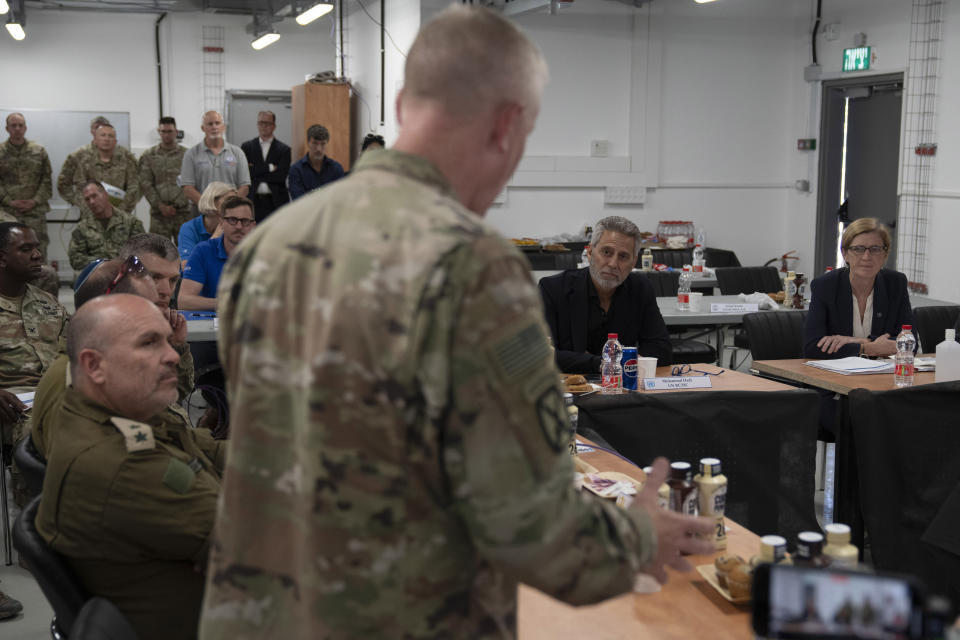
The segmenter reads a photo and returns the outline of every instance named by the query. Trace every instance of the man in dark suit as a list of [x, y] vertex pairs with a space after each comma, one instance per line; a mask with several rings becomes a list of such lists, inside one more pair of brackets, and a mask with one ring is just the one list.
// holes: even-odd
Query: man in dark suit
[[587, 252], [589, 264], [587, 268], [567, 271], [541, 279], [539, 284], [559, 368], [566, 373], [599, 373], [601, 362], [600, 353], [609, 333], [617, 333], [622, 346], [637, 346], [639, 355], [658, 358], [658, 364], [671, 364], [672, 350], [667, 329], [657, 306], [654, 290], [646, 277], [639, 273], [633, 273], [641, 243], [640, 232], [635, 224], [619, 215], [601, 219], [596, 225]]
[[261, 222], [275, 210], [290, 200], [286, 184], [291, 162], [291, 148], [274, 137], [276, 122], [275, 114], [270, 111], [260, 111], [258, 115], [257, 124], [259, 137], [245, 142], [241, 146], [248, 162], [251, 181], [250, 197], [254, 201], [256, 222]]

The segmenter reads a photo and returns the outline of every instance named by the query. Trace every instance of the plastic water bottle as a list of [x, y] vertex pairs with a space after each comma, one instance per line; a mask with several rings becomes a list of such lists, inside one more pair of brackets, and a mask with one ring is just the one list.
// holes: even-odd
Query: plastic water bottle
[[936, 354], [935, 382], [940, 382], [956, 380], [960, 380], [960, 346], [955, 339], [955, 329], [945, 329], [945, 340], [936, 346]]
[[696, 234], [696, 238], [695, 242], [702, 247], [706, 247], [705, 231], [702, 227], [697, 230]]
[[914, 349], [916, 345], [916, 339], [912, 332], [912, 326], [904, 324], [901, 332], [896, 339], [897, 353], [896, 352], [894, 381], [896, 387], [903, 387], [912, 386], [914, 382]]
[[690, 265], [684, 265], [679, 280], [678, 296], [677, 307], [679, 311], [689, 311], [689, 295], [691, 291], [692, 281], [693, 276]]
[[703, 247], [700, 243], [697, 243], [693, 251], [693, 261], [692, 270], [695, 277], [701, 277], [703, 274], [705, 263], [705, 255]]
[[603, 348], [601, 356], [603, 361], [601, 367], [601, 393], [620, 393], [622, 386], [622, 367], [621, 362], [623, 350], [622, 346], [618, 340], [618, 334], [614, 333], [608, 333], [608, 339]]

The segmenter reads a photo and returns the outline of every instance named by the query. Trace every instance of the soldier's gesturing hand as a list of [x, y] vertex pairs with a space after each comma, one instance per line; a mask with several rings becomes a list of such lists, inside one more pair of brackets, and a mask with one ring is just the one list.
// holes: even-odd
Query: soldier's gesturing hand
[[711, 518], [687, 516], [660, 508], [657, 504], [658, 489], [667, 477], [669, 464], [666, 458], [660, 457], [654, 461], [652, 472], [648, 475], [643, 488], [629, 508], [644, 508], [650, 517], [657, 536], [657, 553], [649, 566], [644, 569], [662, 583], [666, 583], [668, 576], [665, 569], [668, 566], [678, 571], [689, 571], [692, 567], [680, 554], [711, 554], [715, 551], [712, 538], [700, 539], [697, 535], [708, 536], [713, 533], [715, 523]]

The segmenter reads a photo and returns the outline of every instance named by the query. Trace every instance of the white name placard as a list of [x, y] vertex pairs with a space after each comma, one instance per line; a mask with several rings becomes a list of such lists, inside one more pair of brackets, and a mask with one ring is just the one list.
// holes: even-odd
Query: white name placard
[[757, 312], [759, 309], [758, 304], [740, 303], [711, 303], [710, 309], [712, 313], [746, 313]]
[[712, 382], [709, 376], [700, 376], [696, 377], [669, 377], [647, 378], [643, 378], [643, 386], [644, 390], [668, 390], [683, 389], [706, 388], [712, 388]]

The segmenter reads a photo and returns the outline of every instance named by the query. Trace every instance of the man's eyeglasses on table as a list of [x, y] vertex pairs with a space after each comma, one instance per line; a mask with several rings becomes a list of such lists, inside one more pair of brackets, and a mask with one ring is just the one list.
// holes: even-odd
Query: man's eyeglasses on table
[[147, 272], [146, 266], [140, 261], [139, 257], [135, 255], [131, 255], [125, 261], [121, 269], [105, 292], [105, 294], [110, 294], [123, 279], [126, 275], [138, 276]]
[[719, 372], [711, 372], [694, 369], [688, 364], [683, 364], [685, 365], [674, 366], [671, 371], [671, 376], [683, 376], [689, 373], [698, 373], [707, 376], [715, 376], [720, 375], [725, 372], [722, 368]]

